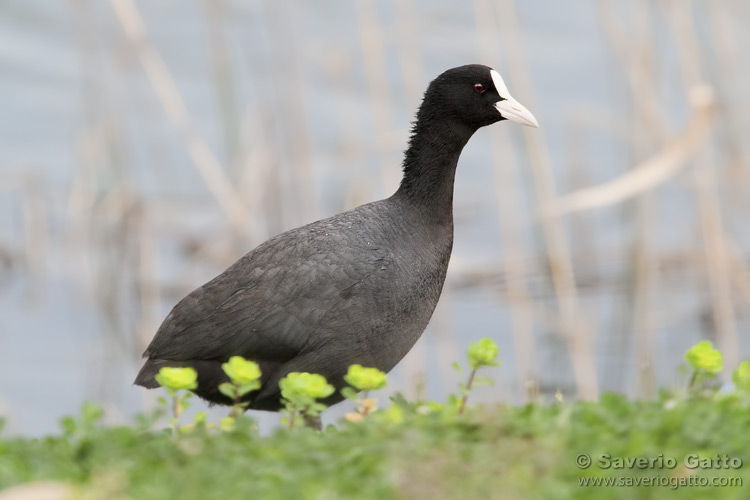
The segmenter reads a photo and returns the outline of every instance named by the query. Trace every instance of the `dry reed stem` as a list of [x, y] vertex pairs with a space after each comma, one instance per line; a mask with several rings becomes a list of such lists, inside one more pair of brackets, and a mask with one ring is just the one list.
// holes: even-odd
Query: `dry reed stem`
[[574, 212], [615, 205], [655, 188], [672, 178], [681, 171], [691, 157], [708, 138], [715, 113], [715, 101], [710, 86], [695, 87], [691, 92], [690, 99], [693, 111], [692, 115], [685, 129], [678, 137], [671, 141], [658, 153], [630, 169], [624, 174], [613, 180], [594, 187], [587, 188], [553, 199], [543, 206], [541, 213], [544, 218], [557, 217]]
[[[247, 141], [240, 141], [238, 146], [237, 159], [239, 178], [237, 184], [240, 195], [247, 200], [250, 213], [259, 214], [264, 213], [263, 204], [271, 191], [270, 187], [274, 180], [272, 169], [278, 162], [278, 158], [268, 145], [272, 142], [267, 133], [270, 120], [264, 113], [248, 110], [241, 121], [240, 132], [241, 137], [253, 137], [258, 139], [252, 145]], [[252, 246], [256, 246], [266, 240], [270, 235], [267, 227], [262, 226], [260, 217], [252, 217], [248, 220], [249, 230], [248, 243]]]
[[228, 179], [219, 161], [197, 130], [174, 81], [164, 61], [148, 39], [144, 23], [136, 6], [132, 0], [111, 0], [112, 7], [125, 33], [144, 69], [148, 78], [158, 97], [170, 121], [177, 131], [188, 153], [207, 187], [224, 213], [232, 227], [240, 234], [244, 234], [244, 226], [249, 212], [234, 187]]
[[627, 70], [625, 73], [634, 96], [633, 104], [638, 107], [643, 115], [643, 125], [658, 137], [664, 137], [668, 136], [667, 126], [664, 115], [660, 113], [660, 107], [656, 93], [650, 92], [641, 92], [638, 86], [637, 76], [640, 62], [637, 58], [638, 53], [632, 50], [632, 37], [622, 31], [613, 0], [601, 0], [595, 3], [602, 26], [601, 32], [607, 37], [615, 54], [619, 59], [622, 67]]
[[149, 206], [141, 202], [138, 224], [139, 253], [138, 258], [138, 279], [137, 284], [140, 301], [140, 309], [137, 322], [138, 342], [139, 354], [144, 351], [159, 326], [159, 306], [161, 302], [160, 286], [157, 280], [159, 266], [158, 240], [154, 229]]
[[268, 71], [268, 67], [272, 68], [273, 82], [276, 89], [275, 117], [283, 131], [284, 142], [278, 151], [280, 160], [275, 173], [278, 177], [279, 204], [274, 207], [281, 214], [281, 231], [321, 218], [319, 196], [314, 158], [317, 152], [313, 146], [305, 117], [306, 102], [301, 71], [305, 64], [305, 45], [298, 40], [303, 26], [295, 19], [300, 11], [292, 2], [261, 2], [267, 26], [266, 33], [269, 40], [269, 50], [268, 58], [261, 71]]
[[[536, 348], [533, 310], [536, 306], [529, 293], [527, 273], [528, 269], [521, 224], [529, 221], [519, 221], [515, 215], [523, 212], [521, 202], [513, 189], [507, 189], [508, 186], [516, 186], [520, 184], [515, 166], [518, 162], [506, 136], [499, 133], [491, 133], [493, 140], [491, 145], [497, 205], [500, 222], [501, 237], [503, 242], [503, 267], [507, 275], [508, 299], [512, 335], [521, 393], [526, 401], [532, 402], [539, 393], [539, 374], [536, 357]], [[501, 161], [504, 151], [510, 160], [506, 163]]]
[[95, 182], [97, 175], [97, 165], [101, 164], [101, 155], [100, 138], [101, 130], [92, 128], [83, 132], [79, 138], [77, 148], [77, 158], [76, 167], [67, 198], [65, 220], [65, 242], [67, 254], [75, 257], [80, 265], [75, 269], [80, 283], [86, 283], [88, 293], [93, 295], [94, 269], [93, 259], [83, 257], [88, 256], [94, 246], [93, 219], [97, 193]]
[[[634, 121], [645, 126], [636, 128], [638, 135], [634, 144], [636, 148], [645, 146], [650, 150], [655, 147], [654, 141], [661, 144], [667, 140], [667, 124], [657, 99], [658, 91], [654, 77], [652, 57], [654, 40], [651, 31], [651, 4], [646, 0], [638, 3], [634, 13], [634, 25], [641, 31], [634, 35], [628, 35], [619, 28], [613, 2], [597, 2], [599, 17], [612, 48], [625, 70], [634, 112]], [[653, 214], [656, 201], [650, 195], [650, 191], [643, 191], [636, 199], [637, 228], [634, 257], [635, 281], [633, 287], [633, 318], [638, 366], [638, 395], [646, 399], [652, 396], [655, 388], [654, 360], [655, 348], [651, 332], [655, 321], [650, 298], [658, 288], [661, 268], [650, 256], [652, 249], [651, 241], [653, 233], [650, 227], [654, 220]]]
[[[744, 68], [745, 54], [738, 54], [741, 44], [736, 43], [737, 38], [734, 25], [728, 18], [740, 19], [735, 13], [731, 14], [726, 10], [731, 3], [723, 2], [712, 2], [704, 6], [711, 28], [711, 32], [714, 49], [712, 54], [721, 73], [715, 78], [718, 88], [725, 91], [721, 93], [727, 96], [732, 105], [722, 107], [722, 120], [720, 124], [724, 132], [723, 143], [730, 162], [731, 187], [739, 191], [741, 195], [747, 193], [748, 184], [745, 180], [750, 174], [750, 161], [748, 161], [748, 142], [744, 136], [741, 117], [750, 114], [747, 104], [748, 99], [739, 99], [746, 91], [739, 85], [743, 76], [739, 69]], [[740, 196], [741, 200], [747, 200], [747, 196]]]
[[[578, 398], [585, 400], [594, 400], [598, 398], [598, 378], [593, 354], [594, 328], [584, 316], [578, 294], [568, 245], [562, 223], [558, 218], [546, 218], [541, 221], [551, 276], [567, 337]], [[511, 72], [510, 79], [515, 91], [527, 106], [534, 110], [534, 101], [532, 95], [533, 82], [525, 57], [523, 40], [519, 28], [519, 21], [513, 0], [506, 0], [494, 4], [495, 18], [505, 38]], [[555, 190], [546, 143], [540, 130], [523, 127], [524, 138], [538, 203], [543, 206], [554, 197]]]
[[750, 312], [750, 271], [746, 264], [747, 260], [743, 255], [741, 250], [736, 243], [727, 234], [726, 243], [726, 248], [731, 264], [731, 270], [730, 274], [734, 287], [745, 302], [745, 306]]
[[[595, 169], [588, 157], [589, 147], [588, 130], [602, 130], [589, 124], [585, 116], [580, 114], [578, 107], [565, 128], [567, 132], [565, 143], [567, 165], [566, 192], [575, 191], [590, 183], [591, 174]], [[572, 216], [569, 224], [571, 243], [574, 255], [573, 267], [577, 277], [577, 286], [583, 295], [587, 293], [585, 289], [588, 281], [585, 272], [586, 268], [599, 268], [601, 257], [596, 238], [590, 237], [597, 232], [598, 226], [592, 214], [583, 212]], [[609, 385], [609, 390], [622, 390], [623, 374], [623, 366], [626, 360], [622, 355], [626, 350], [629, 339], [623, 323], [613, 325], [609, 333], [609, 339], [602, 348], [604, 356], [608, 356], [613, 361], [605, 363], [599, 376]], [[623, 138], [626, 143], [633, 142], [628, 131]], [[613, 134], [611, 123], [602, 126]], [[580, 262], [586, 262], [585, 268], [581, 267]]]
[[22, 195], [22, 206], [25, 250], [24, 251], [26, 265], [30, 280], [29, 295], [35, 299], [44, 287], [44, 279], [46, 275], [46, 258], [49, 253], [49, 237], [50, 231], [47, 219], [48, 208], [44, 191], [38, 179], [30, 175], [27, 179], [26, 187]]
[[[598, 3], [598, 13], [601, 24], [607, 26], [605, 31], [613, 51], [620, 60], [628, 81], [632, 106], [633, 122], [648, 125], [637, 128], [627, 142], [637, 156], [643, 156], [641, 149], [653, 150], [655, 141], [662, 141], [667, 129], [663, 117], [656, 105], [656, 86], [654, 80], [652, 49], [653, 45], [651, 12], [649, 1], [645, 0], [630, 4], [633, 29], [628, 34], [621, 27], [611, 3]], [[651, 256], [654, 219], [652, 215], [656, 210], [656, 200], [646, 192], [637, 198], [634, 205], [624, 207], [626, 215], [632, 212], [636, 224], [632, 255], [633, 281], [627, 280], [632, 297], [632, 317], [631, 328], [634, 336], [638, 378], [637, 390], [639, 397], [648, 398], [652, 396], [655, 385], [653, 358], [655, 351], [651, 332], [655, 322], [650, 302], [659, 286], [660, 268]], [[612, 343], [616, 350], [613, 355], [622, 359], [621, 353], [627, 351], [630, 338], [625, 329], [619, 342]]]
[[72, 178], [72, 183], [68, 193], [64, 220], [66, 253], [77, 258], [75, 270], [79, 283], [86, 282], [88, 294], [93, 295], [94, 277], [93, 259], [87, 258], [93, 246], [93, 217], [97, 193], [95, 182], [98, 171], [97, 166], [104, 164], [102, 143], [106, 143], [105, 130], [107, 123], [100, 115], [104, 102], [103, 96], [104, 91], [99, 84], [98, 76], [102, 71], [96, 51], [96, 38], [94, 32], [93, 8], [90, 1], [76, 0], [71, 3], [75, 20], [75, 43], [81, 77], [81, 94], [86, 122], [83, 129], [77, 136], [75, 169]]
[[[715, 99], [712, 92], [703, 83], [697, 63], [701, 52], [690, 28], [691, 23], [685, 4], [680, 4], [683, 9], [675, 14], [676, 4], [671, 2], [666, 5], [672, 8], [671, 17], [685, 84], [694, 110], [694, 116], [688, 129], [677, 142], [682, 142], [684, 161], [694, 153], [698, 156], [698, 170], [702, 170], [701, 165], [707, 165], [705, 150], [698, 147], [709, 137], [710, 123], [716, 111]], [[702, 228], [706, 237], [706, 261], [711, 291], [713, 310], [721, 342], [736, 354], [736, 335], [728, 281], [723, 265], [726, 261], [722, 245], [715, 240], [725, 241], [719, 208], [712, 186], [705, 186], [707, 181], [714, 184], [710, 178], [702, 178], [697, 170], [694, 175], [695, 183], [704, 187], [698, 194]], [[654, 97], [659, 93], [645, 91], [636, 79], [638, 65], [631, 65], [630, 80], [633, 95], [638, 96], [635, 101], [644, 111], [646, 116], [657, 118], [662, 116]], [[623, 60], [627, 60], [627, 53], [621, 48], [629, 46], [626, 39], [618, 34], [611, 1], [597, 4], [602, 8], [600, 12], [610, 28], [605, 30], [610, 36], [613, 45]], [[602, 202], [609, 196], [611, 203], [616, 203], [617, 190], [613, 189], [608, 193], [604, 190], [597, 192]], [[660, 118], [648, 123], [659, 138], [664, 127]], [[661, 172], [656, 169], [654, 177], [670, 177], [675, 174], [676, 170], [669, 175], [669, 169], [663, 168]], [[642, 191], [648, 188], [649, 181], [642, 179]], [[626, 188], [628, 183], [620, 183], [620, 188]], [[638, 182], [632, 182], [630, 187], [637, 186]], [[675, 15], [682, 16], [679, 21], [675, 19]], [[703, 128], [699, 117], [703, 115]], [[590, 195], [588, 202], [596, 198]], [[691, 137], [690, 128], [695, 137]], [[693, 143], [699, 139], [700, 144]], [[622, 189], [619, 194], [628, 190]]]
[[728, 369], [721, 373], [726, 383], [731, 380], [731, 374], [739, 364], [739, 346], [731, 287], [731, 277], [732, 267], [728, 255], [720, 205], [716, 191], [716, 182], [714, 173], [707, 168], [699, 168], [693, 173], [699, 204], [700, 223], [705, 247], [705, 264], [707, 268], [713, 315], [719, 347], [723, 354]]
[[[653, 334], [655, 320], [652, 299], [658, 295], [660, 270], [652, 254], [655, 250], [654, 240], [658, 199], [650, 192], [644, 192], [635, 199], [636, 232], [634, 246], [633, 263], [635, 271], [633, 290], [633, 316], [632, 327], [635, 339], [635, 346], [637, 369], [637, 396], [647, 400], [653, 398], [657, 389], [654, 370], [654, 360], [656, 349]], [[655, 42], [652, 30], [653, 20], [650, 0], [640, 0], [630, 3], [634, 13], [633, 24], [636, 30], [633, 38], [639, 42], [631, 44], [631, 61], [636, 63], [630, 70], [632, 78], [640, 92], [631, 91], [630, 100], [638, 100], [642, 93], [658, 95], [653, 47]], [[634, 133], [634, 151], [637, 158], [641, 158], [656, 148], [656, 141], [663, 142], [665, 137], [654, 136], [648, 129], [636, 127]], [[659, 114], [657, 110], [647, 109], [643, 106], [635, 105], [633, 111], [633, 121], [638, 123], [647, 119], [649, 113]]]
[[653, 243], [654, 227], [654, 217], [656, 201], [650, 193], [645, 193], [638, 198], [636, 207], [637, 227], [637, 233], [633, 257], [635, 271], [633, 291], [633, 329], [635, 337], [635, 347], [638, 376], [637, 385], [637, 396], [643, 399], [652, 399], [656, 394], [656, 380], [654, 370], [654, 359], [656, 351], [653, 335], [655, 328], [655, 322], [652, 307], [654, 297], [658, 295], [660, 271], [657, 263], [652, 256], [655, 249]]
[[419, 27], [420, 16], [415, 15], [411, 0], [397, 0], [393, 2], [396, 13], [395, 15], [397, 32], [399, 43], [399, 60], [405, 88], [407, 107], [414, 110], [419, 104], [423, 92], [424, 78], [423, 64], [418, 45]]
[[[335, 155], [337, 164], [343, 167], [340, 174], [346, 181], [344, 193], [338, 201], [341, 209], [346, 209], [363, 204], [372, 200], [374, 196], [370, 191], [371, 187], [366, 174], [365, 162], [361, 159], [367, 155], [362, 146], [361, 115], [355, 103], [347, 99], [342, 99], [337, 104], [337, 111], [334, 116], [339, 133]], [[358, 93], [353, 69], [353, 57], [338, 46], [328, 52], [325, 63], [330, 83], [336, 86], [338, 93], [342, 96]]]
[[214, 80], [214, 84], [222, 126], [223, 136], [229, 171], [229, 177], [235, 180], [239, 177], [240, 170], [239, 161], [239, 151], [241, 147], [238, 110], [241, 108], [238, 102], [234, 73], [229, 49], [224, 31], [225, 11], [227, 7], [222, 0], [203, 0], [205, 14], [205, 24], [208, 34]]
[[386, 48], [385, 40], [377, 9], [377, 3], [373, 0], [356, 0], [356, 7], [357, 22], [359, 27], [360, 40], [368, 93], [374, 132], [377, 139], [377, 156], [381, 158], [380, 170], [384, 192], [395, 190], [400, 173], [391, 169], [384, 152], [391, 150], [391, 143], [388, 139], [395, 127], [392, 111], [393, 107], [393, 101], [387, 81]]
[[[570, 192], [577, 191], [582, 186], [590, 184], [591, 172], [591, 166], [588, 157], [589, 146], [587, 128], [580, 115], [576, 114], [565, 126], [565, 145], [564, 150], [566, 167], [565, 172], [565, 191]], [[571, 237], [577, 254], [584, 253], [595, 257], [596, 253], [595, 241], [588, 236], [595, 232], [595, 225], [589, 214], [581, 214], [571, 219]]]
[[[713, 317], [719, 346], [724, 355], [727, 368], [722, 374], [722, 378], [728, 383], [731, 379], [731, 373], [739, 363], [739, 347], [730, 280], [730, 263], [727, 248], [721, 208], [716, 189], [716, 162], [707, 148], [702, 148], [697, 152], [695, 169], [693, 173], [699, 210], [700, 221], [705, 249], [705, 264], [707, 269]], [[678, 53], [684, 84], [687, 89], [696, 87], [704, 81], [701, 65], [700, 48], [696, 37], [694, 22], [690, 5], [669, 0], [663, 4], [667, 13], [667, 18], [671, 25]]]
[[[518, 168], [519, 161], [506, 135], [495, 129], [490, 130], [493, 173], [504, 258], [502, 262], [507, 278], [509, 311], [520, 393], [525, 401], [533, 401], [539, 393], [539, 376], [536, 359], [534, 320], [533, 311], [535, 307], [529, 293], [527, 277], [527, 265], [526, 252], [523, 242], [523, 224], [528, 224], [529, 220], [519, 220], [517, 214], [524, 213], [522, 200], [516, 187], [521, 184]], [[499, 60], [496, 41], [492, 8], [487, 0], [475, 0], [473, 2], [480, 57], [484, 61]]]
[[[415, 15], [411, 0], [398, 0], [394, 2], [397, 35], [399, 40], [399, 61], [403, 77], [405, 100], [409, 109], [414, 109], [420, 104], [425, 78], [423, 70], [423, 64], [418, 44], [419, 30], [419, 16]], [[453, 331], [453, 318], [451, 313], [452, 297], [451, 293], [444, 287], [439, 304], [434, 312], [430, 323], [434, 330], [433, 336], [435, 349], [438, 360], [438, 366], [444, 383], [443, 387], [450, 387], [455, 385], [455, 372], [451, 366], [460, 350]], [[427, 359], [427, 352], [422, 355]]]

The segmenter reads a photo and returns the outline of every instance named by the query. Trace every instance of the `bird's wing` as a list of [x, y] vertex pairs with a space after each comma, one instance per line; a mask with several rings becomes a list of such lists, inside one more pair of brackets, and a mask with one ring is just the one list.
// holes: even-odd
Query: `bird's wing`
[[[367, 246], [353, 238], [330, 236], [313, 224], [275, 237], [250, 252], [217, 277], [191, 293], [176, 305], [161, 326], [145, 353], [144, 357], [177, 360], [208, 359], [224, 359], [233, 355], [241, 355], [249, 359], [283, 363], [291, 359], [316, 342], [316, 335], [324, 326], [324, 317], [333, 310], [345, 310], [347, 301], [353, 300], [352, 290], [385, 267], [390, 257], [385, 249]], [[351, 251], [353, 246], [360, 246], [359, 251]]]

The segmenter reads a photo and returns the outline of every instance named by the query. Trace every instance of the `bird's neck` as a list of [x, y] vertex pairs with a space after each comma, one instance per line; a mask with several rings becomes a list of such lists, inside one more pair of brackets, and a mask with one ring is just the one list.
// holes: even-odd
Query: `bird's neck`
[[447, 120], [432, 120], [422, 125], [419, 114], [403, 162], [403, 178], [399, 188], [394, 196], [404, 200], [431, 218], [441, 222], [452, 222], [454, 181], [457, 164], [460, 154], [474, 131], [465, 125]]

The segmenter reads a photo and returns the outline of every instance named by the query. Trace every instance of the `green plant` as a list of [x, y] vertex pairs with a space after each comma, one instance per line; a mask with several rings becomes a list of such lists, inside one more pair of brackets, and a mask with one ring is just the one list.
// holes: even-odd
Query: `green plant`
[[76, 418], [69, 416], [63, 417], [60, 421], [64, 436], [79, 440], [93, 431], [103, 418], [104, 412], [101, 407], [89, 402], [87, 402], [82, 405], [79, 416]]
[[327, 408], [324, 404], [317, 402], [317, 399], [323, 399], [334, 393], [334, 387], [328, 383], [324, 376], [305, 372], [291, 372], [279, 382], [282, 398], [288, 416], [281, 421], [290, 429], [295, 427], [295, 417], [298, 413], [309, 422], [319, 418], [320, 413]]
[[[227, 363], [222, 364], [222, 368], [229, 378], [231, 382], [226, 382], [219, 385], [220, 392], [233, 400], [233, 404], [228, 417], [233, 419], [242, 414], [247, 407], [248, 402], [242, 402], [242, 397], [253, 391], [258, 390], [261, 385], [261, 371], [257, 363], [247, 360], [240, 356], [232, 356]], [[223, 426], [229, 427], [228, 423]]]
[[714, 379], [723, 369], [723, 357], [720, 351], [714, 348], [710, 341], [704, 340], [695, 345], [686, 352], [685, 358], [693, 369], [693, 372], [689, 384], [689, 388], [693, 388], [697, 384], [707, 379]]
[[[413, 412], [397, 403], [375, 413], [357, 425], [343, 425], [320, 433], [280, 431], [261, 437], [249, 432], [180, 433], [179, 438], [133, 426], [108, 427], [99, 425], [101, 412], [91, 405], [85, 414], [75, 416], [73, 434], [35, 439], [0, 436], [0, 490], [19, 484], [52, 480], [69, 486], [83, 498], [136, 498], [140, 500], [228, 498], [296, 499], [345, 498], [372, 500], [387, 498], [443, 498], [613, 500], [639, 498], [664, 498], [732, 500], [745, 498], [750, 478], [750, 436], [737, 430], [748, 426], [748, 398], [726, 398], [720, 393], [705, 391], [668, 400], [632, 401], [618, 394], [604, 394], [598, 402], [569, 401], [548, 405], [476, 405], [459, 418], [455, 412], [433, 411], [427, 403], [411, 404], [419, 410]], [[638, 457], [676, 459], [676, 467], [621, 468], [597, 465], [604, 454], [612, 458], [632, 459]], [[731, 465], [718, 468], [685, 468], [685, 457], [696, 455], [709, 458], [729, 456]], [[688, 480], [742, 480], [722, 486], [684, 487], [677, 495], [669, 485]], [[661, 487], [637, 487], [632, 481], [657, 477], [664, 479]], [[589, 454], [593, 465], [584, 470], [575, 464], [579, 454]], [[631, 481], [628, 488], [605, 487], [605, 480], [623, 480]]]
[[735, 386], [735, 390], [740, 391], [746, 393], [750, 393], [750, 361], [742, 361], [739, 365], [737, 369], [732, 375], [732, 379]]
[[[457, 407], [458, 415], [464, 412], [470, 391], [477, 386], [494, 384], [492, 379], [476, 376], [477, 371], [484, 366], [498, 366], [499, 362], [495, 361], [499, 353], [499, 349], [495, 343], [489, 338], [483, 338], [476, 342], [471, 342], [467, 350], [467, 356], [470, 369], [470, 373], [467, 382], [459, 385], [461, 395], [459, 399], [451, 399], [449, 402], [451, 407]], [[453, 366], [460, 374], [464, 373], [458, 363], [454, 363]]]
[[[350, 366], [344, 380], [351, 386], [343, 388], [341, 392], [346, 398], [354, 401], [359, 404], [355, 413], [347, 413], [346, 418], [350, 421], [361, 421], [368, 415], [377, 409], [377, 400], [373, 398], [368, 397], [369, 391], [383, 389], [387, 384], [387, 378], [385, 373], [375, 368], [362, 367], [359, 363]], [[362, 399], [358, 397], [358, 392], [364, 392]]]
[[[155, 377], [156, 381], [167, 390], [168, 395], [172, 398], [171, 408], [172, 412], [170, 423], [176, 433], [180, 431], [179, 423], [179, 419], [182, 414], [190, 405], [188, 399], [194, 395], [190, 392], [182, 392], [197, 389], [197, 373], [194, 369], [189, 367], [183, 368], [167, 367], [163, 367]], [[160, 402], [165, 405], [168, 403], [161, 397]]]
[[[459, 398], [448, 405], [422, 401], [408, 403], [400, 393], [391, 398], [394, 403], [357, 424], [326, 428], [324, 433], [277, 432], [263, 438], [252, 432], [241, 432], [250, 419], [224, 417], [218, 428], [235, 432], [197, 432], [193, 429], [207, 427], [205, 412], [196, 413], [194, 424], [179, 427], [178, 440], [162, 432], [151, 432], [158, 421], [157, 414], [139, 417], [137, 426], [109, 428], [101, 425], [102, 409], [86, 403], [78, 416], [62, 419], [63, 435], [34, 439], [0, 436], [0, 490], [22, 483], [54, 480], [79, 491], [81, 498], [117, 498], [201, 500], [207, 498], [351, 498], [364, 499], [433, 497], [435, 492], [448, 498], [574, 498], [582, 500], [616, 500], [622, 498], [663, 498], [682, 484], [710, 486], [681, 488], [680, 498], [699, 500], [710, 494], [715, 500], [746, 498], [745, 489], [750, 481], [750, 435], [737, 431], [750, 425], [750, 398], [714, 391], [662, 391], [658, 400], [630, 401], [623, 395], [604, 393], [598, 402], [562, 401], [553, 404], [501, 405], [472, 405], [472, 411], [458, 417]], [[295, 415], [307, 416], [326, 407], [316, 401], [333, 393], [333, 388], [321, 375], [290, 373], [280, 385], [290, 407], [289, 423], [293, 428]], [[368, 391], [384, 387], [386, 375], [370, 368], [351, 367], [345, 380], [353, 387]], [[472, 372], [497, 362], [497, 346], [485, 340], [472, 344], [467, 353]], [[165, 372], [161, 378], [173, 397], [193, 386], [189, 372]], [[733, 375], [737, 393], [747, 391], [750, 380], [750, 362], [742, 362]], [[692, 353], [696, 370], [717, 370], [716, 353]], [[248, 382], [255, 373], [249, 365], [234, 363], [249, 369], [235, 380]], [[626, 465], [643, 457], [649, 467]], [[583, 467], [578, 460], [582, 454], [593, 460]], [[464, 399], [472, 384], [462, 385]], [[661, 466], [670, 459], [675, 466]], [[606, 487], [621, 484], [628, 488]]]

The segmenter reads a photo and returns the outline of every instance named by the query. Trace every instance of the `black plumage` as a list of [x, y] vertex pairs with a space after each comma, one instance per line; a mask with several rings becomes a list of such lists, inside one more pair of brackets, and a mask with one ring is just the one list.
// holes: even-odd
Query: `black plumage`
[[[536, 126], [533, 116], [509, 96], [500, 76], [485, 66], [471, 65], [447, 70], [430, 84], [417, 114], [403, 165], [403, 180], [395, 195], [278, 235], [255, 248], [214, 279], [190, 293], [172, 309], [145, 352], [146, 361], [134, 383], [149, 388], [158, 387], [154, 377], [163, 366], [190, 366], [198, 371], [198, 396], [214, 403], [231, 404], [217, 389], [226, 378], [220, 365], [235, 354], [258, 362], [263, 373], [261, 390], [248, 395], [251, 409], [280, 410], [279, 380], [294, 370], [323, 374], [338, 390], [345, 385], [343, 377], [350, 365], [356, 363], [389, 371], [403, 358], [424, 331], [441, 294], [453, 243], [453, 188], [456, 165], [462, 149], [477, 129], [506, 118]], [[343, 400], [338, 391], [324, 402], [331, 404]]]

